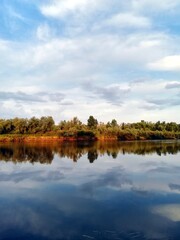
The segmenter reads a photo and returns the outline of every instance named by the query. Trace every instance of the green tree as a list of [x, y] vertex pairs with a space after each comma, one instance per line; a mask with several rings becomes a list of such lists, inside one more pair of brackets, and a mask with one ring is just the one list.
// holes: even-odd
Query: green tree
[[40, 124], [40, 128], [41, 132], [45, 133], [49, 131], [52, 131], [54, 127], [54, 123], [55, 125], [53, 118], [50, 116], [46, 117], [44, 116], [42, 117], [41, 118], [39, 124]]
[[14, 133], [21, 134], [23, 134], [27, 132], [28, 122], [28, 120], [27, 119], [19, 118], [14, 118], [12, 121], [14, 128]]
[[12, 119], [7, 119], [6, 121], [5, 119], [4, 126], [4, 133], [11, 133], [14, 129], [13, 123]]
[[89, 116], [88, 121], [87, 119], [87, 124], [89, 128], [97, 128], [98, 123], [97, 118], [96, 120], [93, 116]]
[[114, 118], [111, 122], [111, 126], [113, 127], [117, 127], [118, 125], [116, 120]]
[[0, 119], [0, 134], [3, 134], [4, 132], [4, 119]]
[[28, 125], [28, 133], [33, 134], [40, 132], [41, 128], [40, 120], [38, 118], [34, 117], [33, 116], [30, 120], [29, 118]]

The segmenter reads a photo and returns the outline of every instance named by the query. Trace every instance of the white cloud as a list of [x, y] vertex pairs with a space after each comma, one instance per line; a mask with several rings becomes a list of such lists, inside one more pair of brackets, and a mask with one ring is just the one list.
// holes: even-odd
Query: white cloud
[[179, 222], [180, 220], [180, 207], [179, 209], [180, 205], [178, 204], [162, 204], [164, 205], [160, 205], [152, 208], [152, 212], [156, 214], [158, 214], [169, 219], [174, 222]]
[[148, 64], [148, 68], [153, 69], [151, 70], [167, 71], [180, 71], [180, 55], [170, 55], [172, 56], [167, 56], [156, 61]]
[[147, 0], [140, 0], [142, 1], [136, 0], [132, 0], [132, 5], [133, 9], [137, 11], [150, 12], [167, 11], [169, 12], [170, 11], [173, 9], [174, 9], [180, 4], [179, 0]]
[[[30, 44], [15, 44], [11, 42], [2, 42], [0, 45], [0, 53], [2, 58], [0, 60], [2, 73], [0, 69], [0, 75], [1, 79], [5, 79], [0, 91], [6, 91], [9, 89], [15, 92], [21, 90], [27, 89], [29, 94], [36, 92], [46, 91], [57, 92], [58, 90], [63, 93], [78, 86], [84, 82], [89, 81], [96, 82], [100, 91], [99, 95], [106, 97], [110, 90], [107, 86], [117, 86], [127, 80], [113, 74], [117, 71], [123, 72], [126, 71], [140, 71], [150, 62], [152, 62], [156, 59], [161, 57], [165, 47], [169, 45], [169, 39], [163, 34], [131, 34], [123, 36], [116, 34], [100, 34], [92, 35], [86, 34], [85, 36], [69, 38], [54, 38]], [[74, 115], [79, 115], [78, 111], [81, 107], [81, 102], [89, 102], [87, 92], [81, 101], [78, 95], [82, 95], [82, 91], [78, 91], [76, 95], [69, 94], [74, 97], [66, 100], [73, 102], [77, 105], [76, 114]], [[61, 106], [62, 111], [70, 111], [72, 115], [72, 108], [64, 105], [64, 107]], [[145, 90], [152, 87], [148, 85], [148, 87], [144, 86], [139, 94], [144, 97]], [[92, 110], [97, 103], [94, 102], [86, 108]], [[54, 107], [59, 113], [59, 104]], [[108, 103], [108, 107], [112, 106], [112, 100], [110, 105]], [[132, 80], [128, 76], [127, 81]], [[101, 98], [102, 103], [106, 100]], [[82, 112], [82, 116], [84, 119], [84, 113]], [[116, 87], [114, 91], [119, 90]], [[111, 91], [113, 96], [113, 88]], [[115, 97], [118, 96], [118, 91]], [[53, 115], [56, 115], [55, 110]], [[40, 109], [45, 108], [41, 106]]]
[[[46, 115], [51, 115], [57, 123], [61, 120], [68, 120], [76, 116], [85, 123], [90, 115], [93, 115], [100, 121], [106, 122], [111, 121], [114, 117], [119, 123], [124, 122], [140, 121], [142, 119], [155, 122], [159, 120], [174, 121], [174, 115], [179, 122], [180, 118], [176, 114], [177, 110], [176, 106], [166, 105], [167, 101], [171, 104], [174, 100], [174, 92], [167, 93], [167, 89], [165, 89], [165, 80], [158, 80], [156, 81], [147, 81], [132, 85], [130, 85], [123, 83], [114, 85], [110, 84], [103, 87], [102, 85], [97, 86], [97, 85], [70, 88], [62, 91], [64, 94], [60, 96], [53, 92], [42, 93], [29, 89], [28, 94], [24, 93], [14, 93], [16, 94], [5, 93], [4, 99], [2, 93], [0, 102], [1, 106], [1, 112], [2, 116], [11, 118], [16, 116], [21, 117], [30, 117], [34, 116], [39, 117]], [[161, 100], [158, 99], [160, 94], [168, 99]], [[32, 104], [31, 98], [35, 99], [36, 103]], [[10, 113], [9, 109], [14, 109]], [[158, 116], [161, 112], [161, 118]], [[167, 100], [171, 98], [171, 102]], [[155, 84], [157, 88], [154, 88]]]
[[44, 41], [46, 41], [53, 37], [53, 34], [51, 28], [47, 25], [49, 24], [43, 24], [39, 26], [38, 27], [36, 33], [38, 39]]
[[167, 11], [168, 13], [172, 11], [177, 11], [177, 7], [180, 6], [180, 4], [179, 0], [158, 0], [160, 1], [152, 0], [131, 0], [121, 1], [113, 0], [115, 1], [101, 0], [53, 0], [48, 3], [43, 5], [41, 5], [41, 11], [45, 16], [58, 18], [62, 18], [66, 16], [66, 15], [70, 13], [74, 13], [78, 15], [80, 13], [84, 15], [85, 16], [89, 11], [94, 10], [92, 11], [101, 10], [106, 10], [106, 13], [112, 12], [118, 12], [115, 10], [121, 10], [122, 12], [126, 11], [129, 12], [140, 13], [138, 12], [145, 13], [152, 13], [150, 14], [156, 13], [162, 11]]
[[132, 13], [120, 13], [113, 16], [108, 20], [106, 22], [107, 25], [115, 26], [120, 28], [124, 27], [137, 28], [147, 28], [151, 26], [151, 21], [147, 18], [142, 16], [136, 15]]
[[92, 0], [91, 1], [87, 0], [60, 0], [62, 1], [57, 0], [53, 0], [50, 4], [44, 5], [41, 8], [41, 12], [46, 16], [52, 17], [59, 18], [63, 17], [70, 12], [74, 12], [75, 11], [80, 12], [85, 10], [86, 9], [91, 8], [97, 5], [98, 3], [98, 1]]
[[165, 86], [166, 89], [179, 89], [180, 87], [180, 82], [178, 81], [171, 81], [173, 82], [168, 82]]
[[[84, 79], [92, 78], [95, 75], [103, 75], [107, 78], [109, 78], [109, 74], [117, 68], [122, 69], [131, 69], [141, 68], [150, 61], [153, 61], [162, 55], [164, 51], [164, 46], [168, 45], [168, 41], [164, 35], [157, 34], [142, 34], [119, 36], [116, 34], [101, 34], [97, 35], [86, 35], [82, 37], [66, 38], [51, 38], [38, 43], [28, 44], [20, 44], [9, 42], [0, 42], [0, 51], [1, 57], [0, 61], [3, 72], [0, 71], [1, 79], [6, 77], [6, 87], [9, 81], [15, 80], [14, 85], [11, 81], [9, 86], [20, 87], [30, 85], [42, 85], [52, 88], [56, 88], [56, 83], [63, 85], [64, 81], [76, 84]], [[45, 35], [49, 30], [40, 26], [38, 29], [40, 39], [46, 39]]]

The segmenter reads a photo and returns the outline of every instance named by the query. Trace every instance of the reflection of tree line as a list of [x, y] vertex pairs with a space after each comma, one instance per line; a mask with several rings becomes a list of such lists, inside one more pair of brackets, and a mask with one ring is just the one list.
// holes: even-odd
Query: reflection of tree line
[[38, 162], [41, 163], [50, 164], [52, 161], [54, 157], [54, 155], [52, 149], [48, 147], [44, 146], [33, 146], [17, 144], [6, 144], [2, 145], [1, 143], [0, 148], [0, 160], [9, 161], [11, 161], [15, 163], [22, 162], [27, 162], [34, 163]]
[[143, 155], [152, 154], [154, 153], [158, 155], [175, 154], [177, 154], [180, 150], [180, 143], [179, 141], [169, 142], [158, 141], [154, 141], [148, 142], [150, 141], [139, 142], [135, 141], [137, 142], [128, 142], [128, 144], [124, 143], [126, 142], [121, 143], [121, 149], [120, 151], [124, 154], [131, 154], [131, 153], [139, 155]]
[[180, 142], [175, 141], [173, 142], [163, 142], [159, 141], [151, 142], [146, 141], [142, 142], [121, 142], [115, 141], [109, 142], [110, 141], [106, 142], [65, 142], [60, 144], [56, 143], [52, 144], [20, 144], [16, 143], [12, 144], [8, 144], [8, 143], [0, 145], [0, 160], [11, 161], [15, 163], [22, 162], [28, 162], [33, 163], [38, 162], [44, 164], [51, 164], [55, 154], [62, 158], [66, 157], [73, 160], [75, 162], [85, 154], [90, 163], [93, 163], [98, 157], [106, 154], [111, 157], [116, 158], [120, 154], [135, 154], [139, 155], [152, 154], [154, 153], [159, 155], [172, 154], [177, 154], [180, 150]]

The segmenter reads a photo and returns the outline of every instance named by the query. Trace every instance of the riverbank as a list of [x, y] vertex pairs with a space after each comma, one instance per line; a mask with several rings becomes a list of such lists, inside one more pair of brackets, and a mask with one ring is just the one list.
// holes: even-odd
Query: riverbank
[[95, 141], [98, 139], [95, 137], [91, 137], [93, 138], [87, 137], [78, 137], [80, 138], [74, 137], [67, 137], [49, 136], [32, 136], [8, 135], [0, 135], [0, 142], [33, 142], [61, 142], [68, 141], [72, 142], [77, 141]]
[[86, 141], [132, 141], [153, 140], [173, 140], [180, 139], [180, 134], [178, 133], [179, 134], [172, 132], [162, 132], [158, 131], [148, 132], [142, 132], [138, 134], [137, 133], [133, 133], [129, 131], [122, 131], [117, 134], [117, 135], [112, 136], [114, 135], [109, 136], [105, 135], [79, 136], [67, 136], [47, 135], [42, 135], [44, 134], [38, 135], [30, 135], [16, 134], [0, 135], [0, 142], [29, 142], [67, 142]]

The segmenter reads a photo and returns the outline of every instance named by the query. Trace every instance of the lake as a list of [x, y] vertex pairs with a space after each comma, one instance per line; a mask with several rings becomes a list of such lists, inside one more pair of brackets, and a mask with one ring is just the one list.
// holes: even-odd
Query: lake
[[9, 144], [0, 144], [0, 240], [18, 239], [33, 240], [66, 239], [70, 240], [109, 239], [164, 239], [180, 239], [180, 141], [146, 141], [142, 142], [86, 142], [82, 143], [22, 144], [13, 143]]

